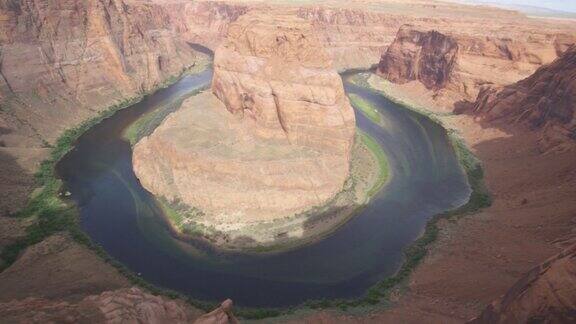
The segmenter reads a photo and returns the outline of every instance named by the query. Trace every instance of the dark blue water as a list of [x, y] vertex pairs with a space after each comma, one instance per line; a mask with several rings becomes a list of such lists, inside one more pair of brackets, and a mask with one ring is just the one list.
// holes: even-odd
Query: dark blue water
[[471, 192], [444, 129], [426, 118], [398, 106], [378, 94], [345, 82], [346, 92], [358, 94], [375, 105], [384, 117], [385, 128], [374, 124], [357, 112], [357, 125], [378, 140], [388, 155], [392, 177], [386, 187], [372, 199], [369, 205], [359, 214], [326, 239], [293, 251], [272, 255], [223, 254], [183, 243], [171, 237], [150, 195], [140, 185], [132, 169], [130, 144], [122, 137], [123, 130], [140, 116], [170, 102], [179, 100], [196, 89], [208, 85], [213, 71], [209, 70], [198, 75], [185, 77], [175, 84], [118, 113], [95, 127], [81, 137], [76, 146], [58, 165], [58, 171], [80, 208], [81, 226], [97, 244], [101, 245], [110, 255], [152, 283], [184, 293], [195, 298], [216, 301], [231, 297], [238, 305], [266, 307], [295, 305], [309, 299], [354, 297], [362, 295], [372, 284], [396, 272], [403, 260], [402, 250], [421, 234], [428, 220], [434, 215], [463, 204]]

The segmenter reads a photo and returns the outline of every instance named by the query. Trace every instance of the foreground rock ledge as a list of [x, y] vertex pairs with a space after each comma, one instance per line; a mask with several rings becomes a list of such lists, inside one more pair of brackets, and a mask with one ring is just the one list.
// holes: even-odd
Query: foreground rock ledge
[[[303, 237], [302, 223], [294, 220], [312, 208], [324, 205], [342, 191], [349, 174], [349, 165], [355, 130], [355, 120], [353, 111], [344, 92], [341, 79], [332, 67], [331, 61], [307, 22], [296, 17], [285, 15], [273, 16], [251, 13], [242, 17], [231, 26], [227, 39], [216, 51], [214, 66], [213, 93], [204, 93], [187, 100], [180, 111], [173, 114], [150, 136], [139, 142], [134, 149], [134, 169], [144, 187], [184, 213], [184, 222], [198, 224], [187, 232], [223, 232], [224, 241], [243, 241], [244, 245], [260, 246], [264, 242], [273, 242], [279, 237], [293, 235]], [[286, 230], [281, 232], [269, 230], [273, 223], [282, 223]], [[234, 232], [234, 238], [227, 235]]]

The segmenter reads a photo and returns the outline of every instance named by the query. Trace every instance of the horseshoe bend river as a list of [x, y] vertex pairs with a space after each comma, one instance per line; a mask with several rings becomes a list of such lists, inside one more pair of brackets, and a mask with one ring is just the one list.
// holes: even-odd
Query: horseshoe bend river
[[79, 209], [82, 229], [111, 256], [150, 283], [177, 291], [196, 299], [215, 301], [231, 298], [237, 305], [253, 307], [277, 307], [295, 305], [311, 299], [349, 298], [361, 296], [373, 284], [395, 273], [403, 263], [403, 250], [422, 234], [427, 222], [435, 215], [462, 205], [468, 200], [471, 190], [444, 128], [424, 116], [399, 106], [379, 94], [346, 81], [351, 74], [343, 74], [346, 93], [358, 95], [378, 109], [385, 121], [385, 127], [377, 126], [356, 110], [357, 126], [377, 140], [387, 154], [391, 177], [386, 185], [359, 214], [324, 239], [291, 251], [265, 255], [224, 253], [178, 241], [172, 237], [149, 193], [142, 188], [132, 169], [132, 152], [130, 144], [123, 136], [123, 131], [145, 113], [179, 101], [211, 83], [212, 70], [208, 69], [198, 74], [185, 76], [176, 83], [149, 96], [142, 101], [118, 112], [81, 136], [73, 150], [58, 163], [57, 170]]

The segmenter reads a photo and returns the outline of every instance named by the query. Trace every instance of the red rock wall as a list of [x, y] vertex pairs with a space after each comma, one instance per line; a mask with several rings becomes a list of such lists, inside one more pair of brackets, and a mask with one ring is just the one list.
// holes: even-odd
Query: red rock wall
[[540, 141], [544, 150], [553, 149], [564, 150], [572, 147], [576, 138], [576, 45], [567, 50], [555, 61], [538, 69], [534, 74], [525, 79], [501, 89], [491, 88], [485, 88], [479, 93], [478, 97], [469, 109], [471, 113], [476, 114], [488, 123], [519, 123], [527, 125], [531, 128], [541, 132], [541, 137]]
[[413, 26], [406, 25], [399, 30], [393, 43], [388, 47], [387, 51], [383, 54], [378, 66], [378, 73], [391, 81], [398, 83], [402, 83], [414, 80], [418, 80], [424, 84], [428, 89], [440, 89], [446, 86], [455, 67], [458, 51], [458, 45], [455, 39], [433, 30], [432, 31], [422, 32], [414, 29]]

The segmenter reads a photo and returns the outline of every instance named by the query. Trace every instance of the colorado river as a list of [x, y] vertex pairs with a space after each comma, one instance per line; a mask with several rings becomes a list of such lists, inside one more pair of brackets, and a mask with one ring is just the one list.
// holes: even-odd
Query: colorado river
[[143, 114], [173, 102], [177, 102], [199, 88], [208, 86], [213, 72], [208, 70], [199, 74], [186, 76], [168, 88], [161, 90], [99, 124], [82, 136], [75, 147], [58, 165], [58, 172], [79, 207], [82, 227], [95, 243], [101, 246], [114, 258], [152, 284], [178, 291], [197, 299], [218, 301], [229, 297], [242, 306], [269, 307], [295, 305], [309, 299], [334, 298], [347, 298], [360, 296], [374, 283], [395, 273], [403, 261], [403, 250], [422, 233], [428, 220], [435, 215], [463, 204], [471, 192], [445, 130], [425, 117], [398, 106], [375, 92], [345, 82], [346, 93], [354, 93], [373, 104], [384, 117], [385, 127], [377, 126], [356, 111], [357, 126], [373, 136], [382, 146], [388, 157], [392, 177], [385, 188], [375, 196], [363, 211], [331, 235], [316, 243], [292, 251], [269, 255], [224, 254], [178, 241], [171, 236], [148, 192], [141, 187], [132, 169], [131, 146], [123, 137], [123, 131]]

